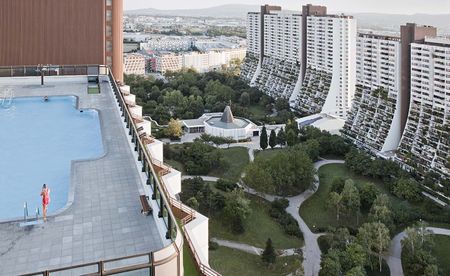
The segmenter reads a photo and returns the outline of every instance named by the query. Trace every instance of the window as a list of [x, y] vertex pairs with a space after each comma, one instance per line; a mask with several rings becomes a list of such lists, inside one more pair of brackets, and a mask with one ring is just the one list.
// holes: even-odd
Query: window
[[106, 59], [107, 66], [108, 65], [112, 65], [112, 57], [111, 56], [107, 56]]
[[109, 25], [107, 25], [106, 28], [106, 36], [108, 37], [112, 36], [112, 27]]
[[106, 13], [106, 21], [111, 21], [112, 19], [112, 11], [111, 10], [107, 10]]
[[112, 6], [112, 0], [106, 0], [106, 6]]
[[106, 50], [107, 52], [111, 52], [112, 50], [112, 41], [108, 40], [106, 42]]

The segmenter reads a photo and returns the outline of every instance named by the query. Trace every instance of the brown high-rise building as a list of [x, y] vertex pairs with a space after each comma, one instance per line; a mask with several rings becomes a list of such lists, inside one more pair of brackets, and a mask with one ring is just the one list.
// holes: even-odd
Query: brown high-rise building
[[97, 64], [111, 66], [113, 73], [118, 81], [123, 81], [123, 62], [122, 58], [123, 46], [122, 22], [123, 18], [123, 0], [0, 0], [0, 66], [13, 66], [47, 64], [62, 65]]
[[413, 23], [408, 23], [405, 25], [401, 26], [401, 91], [402, 99], [400, 104], [401, 112], [401, 132], [403, 132], [405, 128], [409, 112], [411, 84], [411, 43], [424, 41], [425, 37], [436, 37], [437, 33], [437, 29], [435, 27], [427, 26], [419, 26]]

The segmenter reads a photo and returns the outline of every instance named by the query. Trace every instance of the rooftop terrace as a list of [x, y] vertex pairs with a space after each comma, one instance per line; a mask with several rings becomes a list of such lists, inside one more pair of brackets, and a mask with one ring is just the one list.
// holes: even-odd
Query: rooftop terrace
[[0, 274], [13, 275], [33, 272], [66, 266], [70, 266], [161, 250], [172, 242], [166, 235], [163, 219], [156, 216], [142, 216], [139, 198], [140, 191], [144, 185], [142, 174], [136, 162], [113, 91], [107, 76], [101, 76], [100, 87], [102, 93], [93, 95], [87, 93], [87, 76], [46, 77], [44, 86], [40, 86], [40, 79], [36, 77], [0, 78], [0, 90], [9, 87], [13, 88], [16, 97], [33, 96], [74, 95], [79, 98], [79, 108], [92, 108], [99, 109], [104, 148], [106, 153], [104, 157], [91, 161], [73, 162], [71, 181], [69, 191], [68, 205], [62, 210], [50, 215], [48, 222], [24, 227], [20, 227], [17, 222], [0, 223]]

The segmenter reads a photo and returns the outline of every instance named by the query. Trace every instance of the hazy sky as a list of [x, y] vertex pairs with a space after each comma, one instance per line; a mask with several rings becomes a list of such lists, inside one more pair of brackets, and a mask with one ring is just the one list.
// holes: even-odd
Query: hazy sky
[[291, 0], [205, 0], [124, 0], [124, 6], [126, 10], [144, 8], [171, 9], [191, 9], [202, 8], [226, 4], [240, 3], [241, 4], [254, 4], [258, 5], [265, 4], [281, 5], [284, 9], [300, 10], [302, 5], [309, 3], [320, 5], [326, 5], [330, 11], [355, 12], [370, 12], [393, 13], [407, 14], [418, 13], [450, 13], [450, 0], [317, 0], [315, 1]]

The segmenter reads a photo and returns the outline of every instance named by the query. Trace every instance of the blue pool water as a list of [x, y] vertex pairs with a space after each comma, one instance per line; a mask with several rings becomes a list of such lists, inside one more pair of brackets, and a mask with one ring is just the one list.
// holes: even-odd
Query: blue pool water
[[48, 210], [51, 213], [65, 206], [67, 202], [71, 175], [71, 160], [90, 159], [100, 157], [103, 153], [101, 130], [98, 112], [94, 110], [76, 110], [76, 97], [52, 97], [45, 103], [41, 97], [15, 98], [10, 108], [0, 108], [0, 220], [6, 220], [23, 216], [23, 203], [28, 202], [29, 215], [34, 215], [36, 207], [39, 207], [42, 215], [40, 192], [42, 186], [45, 182], [51, 190], [50, 196], [51, 200]]

